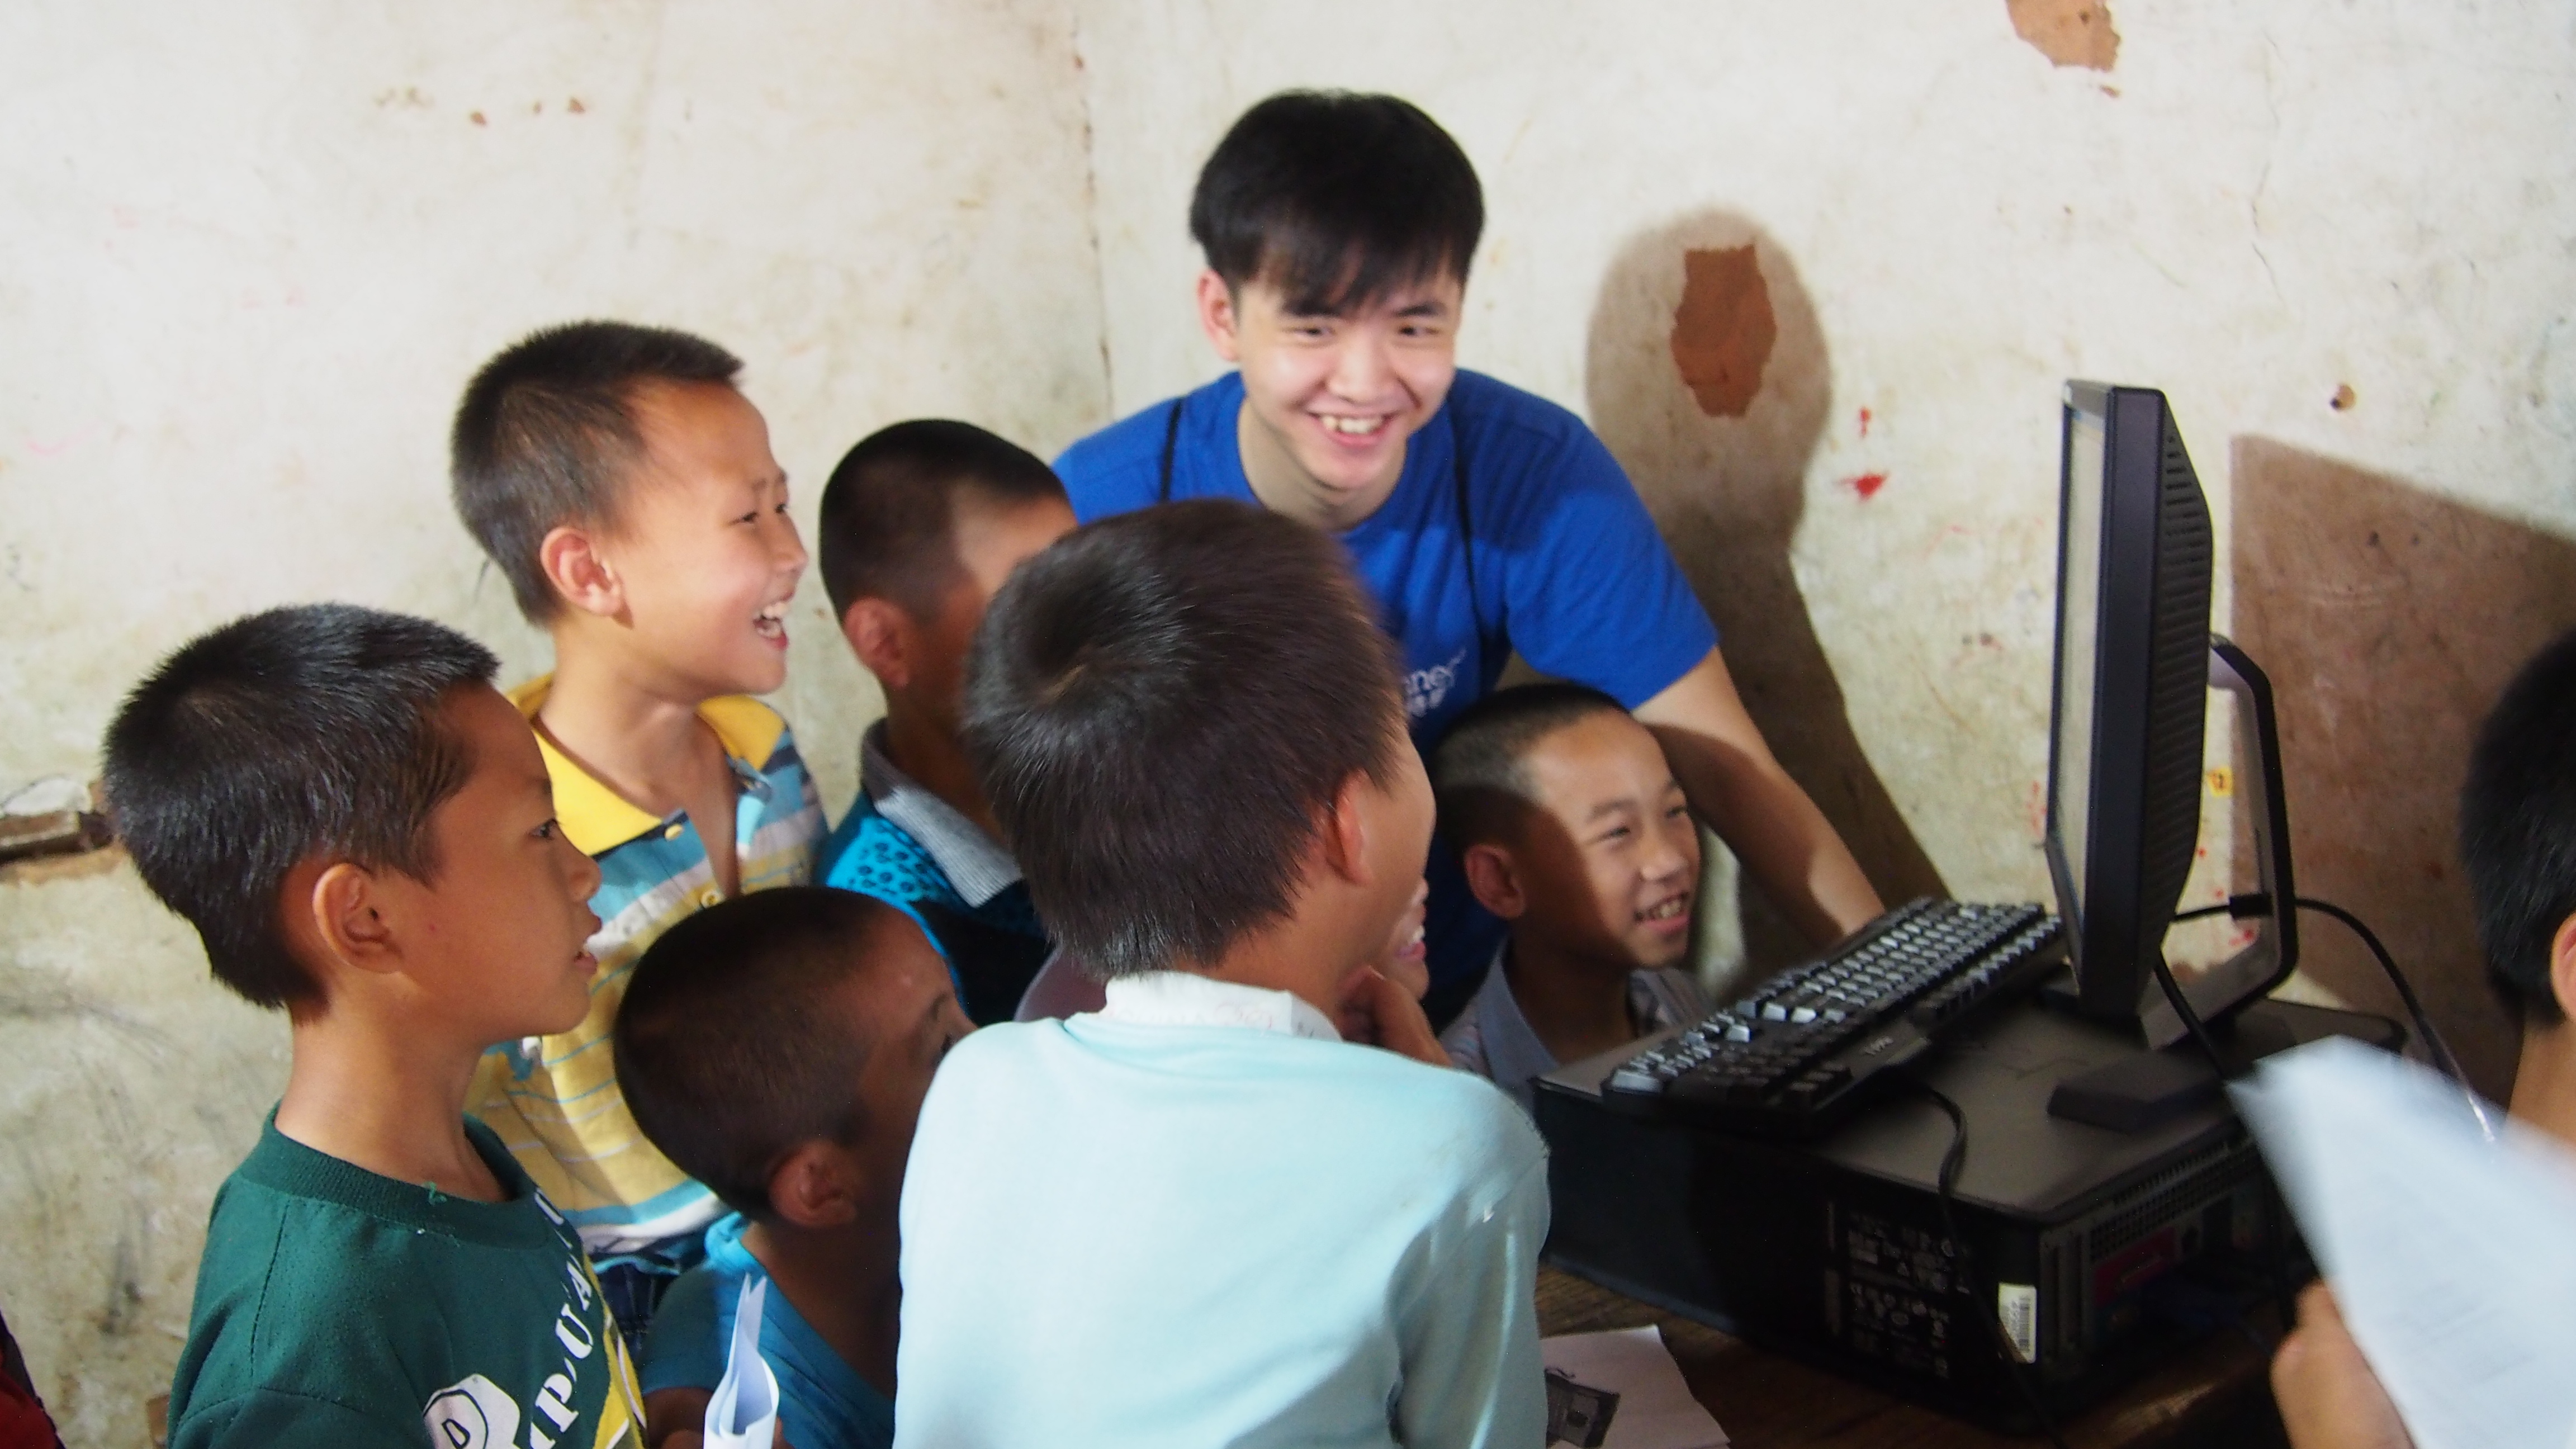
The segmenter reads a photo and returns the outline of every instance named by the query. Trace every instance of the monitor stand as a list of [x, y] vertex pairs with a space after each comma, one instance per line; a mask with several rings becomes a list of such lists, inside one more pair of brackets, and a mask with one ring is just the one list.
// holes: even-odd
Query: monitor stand
[[2244, 1074], [2257, 1061], [2296, 1044], [2296, 1035], [2277, 1013], [2242, 1011], [2210, 1026], [2210, 1043], [2218, 1049], [2220, 1061], [2214, 1065], [2197, 1042], [2187, 1041], [2120, 1059], [2058, 1081], [2046, 1106], [2050, 1116], [2131, 1134], [2150, 1131], [2218, 1098], [2224, 1081]]

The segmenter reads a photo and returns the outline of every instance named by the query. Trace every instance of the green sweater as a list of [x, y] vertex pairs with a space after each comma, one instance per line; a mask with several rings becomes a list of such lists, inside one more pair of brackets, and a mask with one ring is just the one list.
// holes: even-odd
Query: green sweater
[[282, 1136], [272, 1117], [259, 1142], [216, 1196], [196, 1288], [190, 1335], [175, 1375], [169, 1411], [171, 1449], [223, 1446], [434, 1446], [438, 1449], [631, 1449], [640, 1442], [641, 1415], [630, 1366], [576, 1235], [486, 1127], [466, 1121], [474, 1145], [510, 1196], [501, 1204], [477, 1203], [371, 1173]]

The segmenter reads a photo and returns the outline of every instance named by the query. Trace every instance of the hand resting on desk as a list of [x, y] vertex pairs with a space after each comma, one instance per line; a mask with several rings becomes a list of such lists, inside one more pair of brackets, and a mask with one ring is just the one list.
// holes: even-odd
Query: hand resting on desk
[[2274, 1356], [2271, 1373], [2276, 1400], [2293, 1449], [2412, 1449], [2412, 1441], [2393, 1404], [2346, 1327], [2328, 1285], [2316, 1283], [2301, 1294], [2298, 1323]]

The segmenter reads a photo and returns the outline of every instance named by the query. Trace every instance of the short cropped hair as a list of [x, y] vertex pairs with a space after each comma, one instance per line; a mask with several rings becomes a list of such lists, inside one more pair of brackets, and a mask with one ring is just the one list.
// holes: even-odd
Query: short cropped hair
[[645, 449], [636, 411], [637, 393], [651, 383], [733, 385], [743, 364], [721, 346], [684, 332], [606, 321], [582, 321], [541, 329], [494, 356], [469, 381], [450, 432], [453, 500], [468, 530], [509, 582], [522, 616], [539, 625], [554, 617], [561, 606], [542, 568], [539, 550], [545, 536], [558, 526], [605, 526], [619, 518], [624, 487]]
[[1035, 907], [1064, 949], [1102, 979], [1218, 959], [1245, 933], [1290, 915], [1301, 879], [1302, 856], [1354, 772], [1391, 787], [1406, 744], [1396, 657], [1338, 542], [1300, 522], [1234, 501], [1196, 500], [1125, 514], [1078, 529], [1022, 565], [991, 603], [969, 659], [962, 733], [980, 782], [1021, 864]]
[[281, 894], [288, 872], [307, 859], [339, 860], [428, 882], [439, 868], [430, 817], [465, 784], [474, 764], [469, 744], [441, 713], [452, 690], [489, 683], [498, 663], [483, 646], [435, 622], [343, 604], [277, 608], [228, 623], [179, 648], [128, 695], [106, 733], [104, 775], [111, 814], [141, 877], [154, 894], [199, 931], [215, 978], [254, 1004], [273, 1008], [318, 998], [319, 985], [287, 945]]
[[953, 534], [960, 496], [1006, 505], [1066, 500], [1065, 488], [1047, 464], [1025, 449], [971, 423], [934, 419], [899, 422], [860, 440], [839, 462], [823, 491], [819, 515], [819, 569], [837, 620], [862, 596], [888, 599], [916, 615], [926, 615], [961, 571]]
[[1457, 850], [1480, 843], [1515, 842], [1533, 794], [1525, 759], [1537, 742], [1572, 724], [1603, 714], [1629, 715], [1616, 699], [1594, 688], [1573, 683], [1549, 682], [1514, 686], [1489, 694], [1465, 711], [1444, 732], [1429, 761], [1441, 835]]
[[1257, 280], [1279, 288], [1293, 314], [1333, 315], [1377, 301], [1399, 287], [1455, 276], [1463, 284], [1484, 223], [1483, 194], [1472, 165], [1456, 141], [1418, 107], [1393, 96], [1292, 90], [1272, 96], [1245, 112], [1221, 141], [1199, 174], [1190, 209], [1190, 227], [1210, 266], [1234, 289]]
[[2492, 988], [2517, 1018], [2551, 1026], [2566, 1019], [2551, 982], [2552, 942], [2559, 928], [2576, 910], [2576, 632], [2554, 641], [2524, 667], [2485, 720], [2473, 749], [2460, 807], [2461, 848]]
[[812, 1140], [855, 1143], [868, 1124], [855, 1087], [877, 1042], [850, 1034], [843, 1017], [821, 1006], [827, 995], [868, 972], [892, 933], [920, 930], [897, 909], [871, 897], [825, 887], [797, 886], [749, 893], [687, 917], [657, 939], [635, 965], [614, 1026], [611, 1049], [619, 1088], [640, 1129], [673, 1163], [737, 1210], [760, 1217], [772, 1212], [769, 1177], [795, 1148]]

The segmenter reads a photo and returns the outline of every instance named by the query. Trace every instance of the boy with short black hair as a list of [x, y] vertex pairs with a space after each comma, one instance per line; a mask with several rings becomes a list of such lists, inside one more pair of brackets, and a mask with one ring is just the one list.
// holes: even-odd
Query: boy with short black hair
[[[1546, 1419], [1532, 1294], [1547, 1212], [1544, 1152], [1528, 1122], [1485, 1083], [1450, 1070], [1409, 992], [1372, 969], [1414, 901], [1431, 827], [1430, 789], [1404, 732], [1399, 684], [1372, 610], [1333, 540], [1276, 514], [1213, 500], [1145, 511], [1080, 530], [1028, 561], [994, 599], [969, 664], [964, 738], [1037, 902], [1068, 953], [1107, 980], [1100, 1013], [979, 1030], [954, 1050], [924, 1103], [903, 1199], [899, 1445], [1539, 1444]], [[1336, 1019], [1387, 1050], [1346, 1041]]]
[[[2479, 729], [2460, 799], [2460, 847], [2492, 990], [2521, 1027], [2522, 1039], [2509, 1106], [2513, 1117], [2576, 1148], [2576, 912], [2576, 632], [2562, 636], [2525, 664]], [[2290, 1441], [2297, 1449], [2402, 1449], [2411, 1442], [2390, 1400], [2360, 1352], [2325, 1285], [2314, 1285], [2301, 1297], [2298, 1329], [2284, 1340], [2272, 1366], [2272, 1381]]]
[[916, 1114], [939, 1061], [972, 1027], [959, 1010], [944, 967], [918, 926], [885, 902], [845, 892], [802, 886], [732, 900], [674, 926], [638, 962], [614, 1029], [619, 1081], [639, 1124], [668, 1156], [735, 1210], [708, 1230], [708, 1260], [680, 1277], [662, 1300], [640, 1367], [652, 1445], [696, 1427], [725, 1368], [739, 1296], [746, 1281], [770, 1280], [759, 1343], [782, 1391], [780, 1427], [796, 1449], [883, 1449], [891, 1443], [898, 1304], [896, 1211]]
[[[1233, 371], [1184, 396], [1154, 405], [1072, 445], [1056, 466], [1083, 521], [1179, 499], [1214, 497], [1253, 502], [1339, 534], [1403, 650], [1406, 706], [1416, 743], [1427, 749], [1464, 707], [1491, 690], [1515, 652], [1541, 672], [1603, 689], [1658, 735], [1694, 805], [1731, 845], [1769, 897], [1821, 945], [1879, 915], [1879, 899], [1833, 827], [1774, 756], [1739, 698], [1710, 621], [1619, 464], [1580, 418], [1548, 400], [1456, 365], [1466, 282], [1485, 218], [1480, 185], [1465, 152], [1428, 114], [1395, 96], [1293, 91], [1266, 98], [1238, 119], [1208, 157], [1191, 200], [1190, 227], [1206, 258], [1195, 291], [1201, 329]], [[1443, 1022], [1475, 989], [1503, 932], [1475, 903], [1445, 849], [1430, 867], [1431, 1017]]]
[[553, 636], [556, 669], [512, 693], [539, 736], [570, 840], [599, 862], [602, 880], [592, 904], [602, 921], [590, 1010], [575, 1026], [494, 1049], [470, 1100], [582, 1232], [631, 1341], [639, 1345], [660, 1291], [694, 1260], [720, 1204], [643, 1138], [619, 1094], [608, 1037], [632, 962], [671, 923], [733, 895], [809, 881], [823, 813], [784, 719], [755, 698], [784, 683], [787, 606], [806, 562], [760, 412], [737, 390], [738, 358], [688, 334], [593, 320], [545, 329], [501, 352], [473, 377], [458, 408], [452, 435], [452, 487], [461, 518], [510, 583], [523, 613]]
[[106, 737], [105, 781], [119, 831], [145, 884], [199, 931], [215, 977], [252, 1002], [286, 1010], [293, 1038], [289, 1083], [258, 1144], [216, 1195], [169, 1413], [173, 1447], [410, 1444], [627, 1444], [640, 1417], [630, 1367], [578, 1238], [488, 1128], [464, 1116], [466, 1086], [488, 1042], [568, 1028], [587, 1006], [596, 868], [556, 828], [547, 772], [524, 720], [489, 683], [496, 660], [478, 645], [434, 623], [340, 604], [270, 610], [219, 628], [175, 652], [127, 698]]
[[1530, 1109], [1534, 1080], [1563, 1064], [1706, 1015], [1710, 1003], [1681, 963], [1688, 951], [1701, 848], [1686, 800], [1654, 736], [1607, 695], [1578, 685], [1545, 682], [1501, 690], [1469, 708], [1435, 750], [1430, 765], [1443, 837], [1457, 850], [1476, 899], [1510, 928], [1480, 991], [1441, 1039], [1456, 1065], [1488, 1077]]
[[879, 895], [915, 917], [955, 972], [966, 1011], [978, 1024], [1012, 1019], [1051, 947], [964, 752], [958, 725], [966, 654], [989, 599], [1018, 564], [1076, 526], [1061, 484], [1041, 459], [982, 428], [949, 420], [914, 420], [884, 428], [851, 448], [825, 487], [818, 524], [819, 571], [846, 640], [883, 688], [887, 714], [864, 737], [859, 795], [823, 847], [817, 876], [827, 885]]

